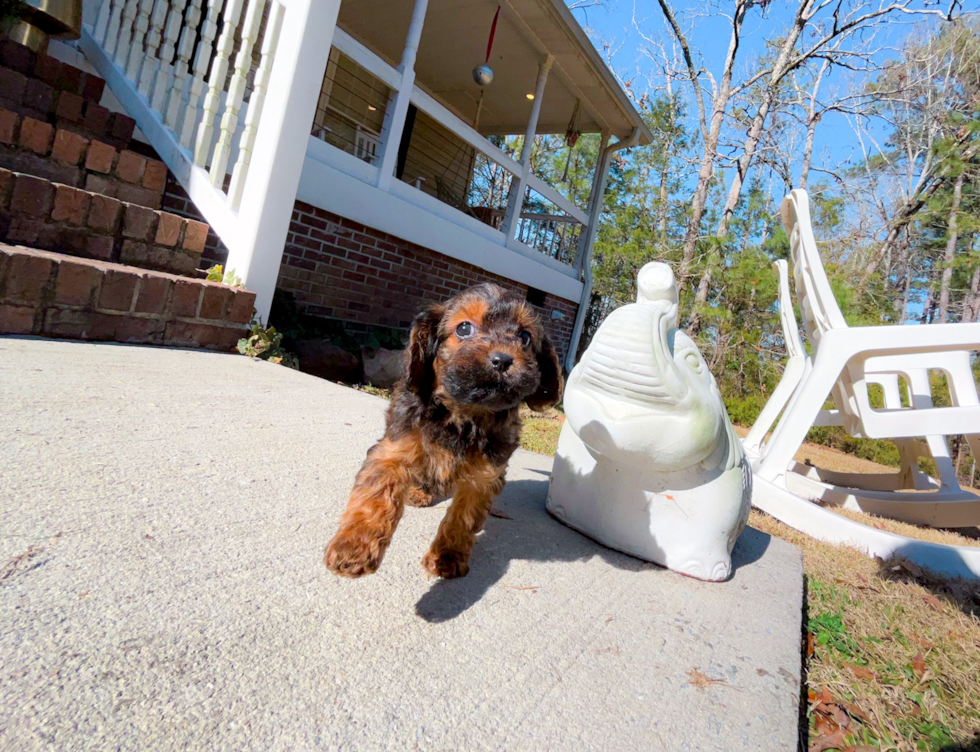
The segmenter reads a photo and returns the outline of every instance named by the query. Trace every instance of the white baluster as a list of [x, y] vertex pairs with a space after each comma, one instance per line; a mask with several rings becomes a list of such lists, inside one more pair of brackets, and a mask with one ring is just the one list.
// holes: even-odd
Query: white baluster
[[228, 192], [228, 199], [232, 209], [238, 210], [245, 182], [265, 99], [270, 74], [276, 51], [284, 13], [284, 9], [281, 4], [273, 0], [264, 35], [259, 66], [255, 73], [253, 89], [246, 112], [244, 129], [239, 144], [238, 158], [234, 168]]
[[129, 50], [128, 58], [125, 70], [127, 79], [138, 85], [140, 64], [144, 57], [144, 43], [149, 25], [150, 14], [153, 6], [153, 0], [141, 0], [138, 7], [134, 27], [134, 31]]
[[193, 76], [190, 80], [190, 88], [180, 134], [180, 142], [184, 146], [190, 149], [199, 111], [198, 106], [205, 82], [204, 78], [211, 60], [213, 42], [217, 33], [217, 23], [223, 4], [223, 0], [209, 0], [207, 18], [202, 29], [202, 39], [195, 56], [193, 68]]
[[150, 20], [148, 33], [146, 37], [146, 53], [140, 62], [139, 69], [138, 90], [149, 100], [151, 88], [154, 78], [154, 73], [160, 62], [158, 54], [169, 5], [169, 0], [156, 0]]
[[93, 31], [93, 37], [98, 43], [104, 47], [109, 20], [111, 13], [112, 0], [104, 0], [101, 5], [97, 19]]
[[191, 0], [187, 6], [180, 36], [177, 61], [175, 65], [173, 85], [169, 93], [165, 122], [170, 128], [179, 133], [179, 122], [178, 118], [181, 103], [184, 98], [184, 92], [188, 84], [190, 59], [193, 53], [197, 34], [197, 27], [201, 17], [202, 0]]
[[174, 70], [173, 62], [181, 26], [186, 0], [175, 0], [170, 5], [159, 55], [159, 66], [157, 70], [152, 92], [149, 98], [153, 111], [163, 114], [171, 76]]
[[194, 156], [195, 164], [202, 166], [206, 164], [214, 129], [214, 122], [227, 75], [230, 58], [234, 43], [234, 35], [239, 23], [243, 0], [229, 0], [225, 8], [222, 32], [217, 44], [215, 56], [211, 69], [211, 74], [208, 81], [208, 92], [204, 100], [202, 122], [198, 128]]
[[225, 108], [221, 121], [219, 138], [214, 153], [210, 170], [210, 178], [212, 185], [223, 189], [226, 171], [231, 149], [231, 141], [237, 129], [239, 118], [238, 114], [244, 97], [246, 78], [252, 63], [252, 50], [259, 33], [266, 0], [249, 0], [241, 31], [241, 43], [235, 61], [234, 73], [230, 81], [225, 102]]
[[139, 3], [139, 0], [126, 0], [122, 15], [118, 46], [115, 52], [114, 61], [121, 68], [125, 66], [130, 51], [130, 47]]
[[118, 45], [122, 12], [125, 4], [126, 0], [114, 0], [109, 19], [106, 34], [105, 42], [103, 46], [107, 54], [110, 58], [113, 56]]

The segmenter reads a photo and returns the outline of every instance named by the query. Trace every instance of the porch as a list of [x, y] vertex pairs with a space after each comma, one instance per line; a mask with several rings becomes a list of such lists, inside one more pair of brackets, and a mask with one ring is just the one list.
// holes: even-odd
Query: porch
[[[94, 0], [86, 5], [86, 26], [80, 46], [229, 250], [227, 265], [257, 294], [256, 309], [266, 319], [293, 221], [301, 204], [434, 252], [467, 267], [576, 307], [580, 321], [590, 287], [588, 260], [602, 208], [601, 198], [613, 150], [647, 142], [650, 133], [561, 0], [516, 0], [501, 6], [482, 0], [462, 4], [446, 0], [327, 2], [304, 0]], [[473, 66], [483, 62], [491, 35], [492, 84], [480, 87], [472, 76]], [[564, 319], [568, 306], [555, 304], [544, 311], [546, 318]], [[573, 162], [577, 184], [554, 166]], [[352, 271], [369, 281], [379, 263]], [[574, 331], [561, 349], [573, 352]]]

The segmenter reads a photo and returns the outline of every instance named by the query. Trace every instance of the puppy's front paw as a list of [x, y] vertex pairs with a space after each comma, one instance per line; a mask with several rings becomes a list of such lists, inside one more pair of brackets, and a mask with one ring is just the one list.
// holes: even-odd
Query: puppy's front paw
[[437, 552], [431, 550], [422, 558], [422, 563], [426, 570], [435, 576], [450, 579], [465, 576], [469, 571], [468, 561], [469, 555], [461, 552], [452, 550], [445, 550]]
[[410, 506], [419, 508], [431, 506], [433, 502], [433, 496], [420, 488], [416, 487], [413, 487], [406, 498], [405, 503]]
[[339, 532], [326, 547], [324, 561], [328, 569], [336, 575], [352, 578], [374, 573], [380, 565], [384, 552], [385, 546], [378, 539], [347, 532]]

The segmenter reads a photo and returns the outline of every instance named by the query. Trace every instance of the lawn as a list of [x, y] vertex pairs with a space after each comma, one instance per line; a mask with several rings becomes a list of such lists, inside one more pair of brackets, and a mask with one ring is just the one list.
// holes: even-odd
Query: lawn
[[[936, 750], [963, 752], [980, 748], [980, 583], [941, 579], [904, 560], [884, 562], [867, 558], [858, 551], [817, 542], [755, 509], [748, 523], [757, 529], [796, 544], [803, 552], [806, 586], [805, 629], [800, 646], [805, 656], [806, 723], [800, 750], [850, 752]], [[564, 416], [555, 409], [539, 414], [524, 411], [523, 448], [554, 455]], [[960, 545], [980, 545], [980, 530], [955, 532], [923, 530], [904, 524], [850, 512], [843, 513], [869, 524], [912, 537]], [[806, 444], [796, 458], [835, 470], [892, 472], [889, 468], [820, 446]]]

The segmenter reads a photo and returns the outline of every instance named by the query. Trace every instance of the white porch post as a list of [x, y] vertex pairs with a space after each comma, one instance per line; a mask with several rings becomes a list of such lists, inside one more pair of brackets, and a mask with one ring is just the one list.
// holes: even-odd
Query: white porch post
[[401, 78], [397, 90], [393, 91], [386, 108], [379, 147], [380, 155], [377, 187], [384, 190], [388, 189], [392, 181], [415, 79], [414, 67], [427, 8], [428, 0], [416, 0], [403, 51], [401, 63], [398, 69]]
[[270, 77], [264, 108], [266, 115], [260, 121], [239, 210], [239, 223], [226, 266], [241, 278], [248, 289], [256, 292], [255, 306], [259, 319], [268, 325], [268, 318], [320, 91], [323, 80], [341, 0], [289, 0]]
[[513, 176], [508, 197], [508, 203], [502, 225], [509, 244], [514, 237], [522, 206], [522, 199], [524, 190], [531, 167], [530, 159], [545, 88], [550, 70], [555, 58], [549, 53], [539, 64], [539, 69], [534, 94], [534, 98], [520, 157], [519, 162], [523, 168], [520, 176]]
[[597, 160], [590, 192], [587, 211], [588, 217], [588, 223], [581, 231], [577, 247], [575, 265], [577, 276], [581, 275], [585, 258], [590, 255], [591, 248], [594, 241], [597, 225], [603, 209], [605, 185], [608, 174], [608, 163], [604, 163], [603, 159], [605, 150], [611, 135], [610, 129], [606, 128], [601, 131], [600, 144]]

